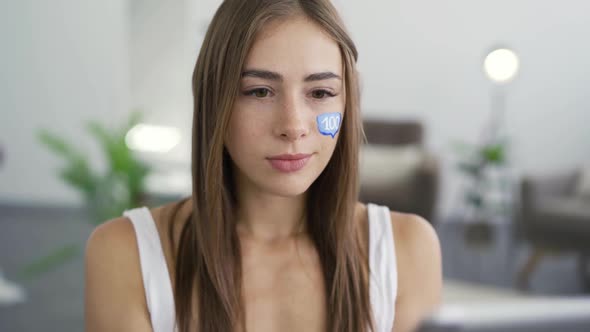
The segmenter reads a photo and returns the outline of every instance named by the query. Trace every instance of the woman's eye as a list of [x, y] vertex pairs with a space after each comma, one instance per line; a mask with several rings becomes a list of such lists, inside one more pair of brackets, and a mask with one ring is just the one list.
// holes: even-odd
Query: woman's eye
[[315, 99], [326, 99], [326, 97], [332, 97], [336, 96], [332, 93], [326, 90], [314, 90], [311, 95]]
[[246, 92], [245, 94], [249, 96], [254, 96], [258, 98], [267, 98], [270, 93], [270, 91], [268, 89], [264, 88], [258, 88]]

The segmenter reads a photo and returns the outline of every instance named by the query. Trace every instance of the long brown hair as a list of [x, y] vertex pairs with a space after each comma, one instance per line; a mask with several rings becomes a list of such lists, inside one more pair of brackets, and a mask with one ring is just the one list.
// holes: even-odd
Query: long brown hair
[[235, 227], [234, 210], [236, 205], [235, 190], [231, 169], [231, 160], [222, 143], [235, 97], [238, 93], [240, 77], [244, 62], [257, 34], [268, 21], [302, 14], [321, 28], [339, 45], [343, 61], [346, 92], [346, 107], [340, 135], [332, 157], [325, 169], [308, 190], [307, 213], [307, 228], [320, 257], [326, 289], [327, 331], [363, 332], [373, 328], [367, 276], [368, 264], [358, 242], [358, 230], [354, 221], [354, 211], [358, 196], [358, 149], [363, 136], [360, 118], [358, 82], [355, 65], [358, 57], [355, 45], [349, 37], [337, 12], [329, 0], [225, 0], [216, 13], [206, 34], [193, 74], [194, 113], [192, 146], [193, 210], [182, 229], [175, 261], [175, 304], [177, 324], [180, 332], [198, 327], [198, 331], [232, 331], [240, 327], [245, 330], [244, 313], [241, 295], [241, 259], [239, 241]]

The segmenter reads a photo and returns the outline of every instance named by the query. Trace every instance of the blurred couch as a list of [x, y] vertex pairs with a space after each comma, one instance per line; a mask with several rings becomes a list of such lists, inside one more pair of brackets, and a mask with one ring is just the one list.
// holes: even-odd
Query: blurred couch
[[575, 251], [579, 256], [579, 269], [582, 280], [590, 291], [590, 273], [589, 269], [590, 253], [590, 167], [574, 169], [555, 174], [543, 176], [524, 176], [520, 185], [521, 203], [520, 214], [517, 219], [518, 225], [518, 235], [531, 243], [533, 247], [531, 254], [519, 273], [516, 285], [526, 290], [531, 275], [544, 256], [557, 252], [568, 251]]
[[392, 210], [420, 215], [429, 221], [433, 222], [439, 184], [439, 168], [436, 156], [428, 151], [423, 145], [424, 130], [422, 124], [417, 121], [390, 121], [364, 119], [364, 127], [367, 143], [361, 147], [360, 156], [360, 201], [389, 206]]

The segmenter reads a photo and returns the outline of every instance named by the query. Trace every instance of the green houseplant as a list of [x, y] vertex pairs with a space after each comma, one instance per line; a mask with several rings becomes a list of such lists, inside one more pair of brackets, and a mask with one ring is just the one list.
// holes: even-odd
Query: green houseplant
[[[89, 214], [88, 220], [95, 225], [121, 215], [124, 210], [136, 206], [145, 205], [145, 184], [150, 168], [136, 157], [133, 151], [126, 145], [126, 135], [132, 127], [139, 123], [142, 116], [140, 112], [134, 110], [124, 125], [118, 128], [108, 128], [95, 121], [90, 121], [86, 128], [101, 146], [107, 163], [107, 170], [102, 174], [92, 168], [87, 155], [65, 139], [45, 129], [39, 130], [38, 135], [39, 141], [63, 160], [65, 164], [58, 172], [59, 177], [68, 185], [77, 190], [82, 196]], [[63, 246], [34, 262], [24, 267], [19, 274], [19, 279], [28, 279], [58, 266], [68, 261], [81, 253], [81, 244], [72, 243]]]
[[508, 139], [499, 139], [492, 142], [480, 144], [472, 144], [462, 141], [455, 141], [452, 146], [459, 156], [459, 160], [456, 165], [457, 170], [467, 178], [468, 184], [463, 194], [463, 202], [466, 209], [467, 218], [484, 219], [488, 219], [497, 216], [502, 216], [509, 213], [509, 209], [503, 201], [495, 201], [489, 198], [492, 191], [501, 192], [506, 191], [509, 184], [506, 178], [502, 177], [494, 177], [490, 170], [502, 170], [507, 164]]
[[510, 182], [506, 175], [508, 139], [504, 138], [479, 144], [472, 144], [462, 141], [453, 141], [453, 148], [460, 155], [455, 168], [467, 179], [467, 185], [462, 193], [462, 213], [458, 216], [463, 220], [470, 223], [465, 234], [468, 243], [478, 245], [490, 243], [492, 235], [490, 223], [497, 219], [505, 220], [510, 213], [510, 205], [504, 200], [510, 189]]

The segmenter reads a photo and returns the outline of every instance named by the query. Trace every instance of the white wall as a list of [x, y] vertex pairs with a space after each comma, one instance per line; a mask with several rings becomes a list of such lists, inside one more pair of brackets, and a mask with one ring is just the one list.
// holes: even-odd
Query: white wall
[[338, 3], [360, 51], [359, 66], [363, 74], [364, 87], [363, 104], [365, 116], [384, 118], [415, 117], [422, 118], [428, 130], [427, 146], [441, 155], [444, 168], [440, 212], [445, 215], [449, 213], [457, 192], [459, 180], [452, 167], [453, 158], [449, 143], [454, 138], [476, 140], [489, 114], [491, 86], [480, 68], [487, 50], [497, 44], [507, 45], [517, 51], [521, 61], [521, 71], [517, 79], [507, 86], [507, 130], [513, 142], [511, 155], [515, 176], [524, 173], [546, 173], [590, 162], [590, 100], [586, 98], [590, 89], [590, 21], [587, 14], [590, 10], [590, 3], [583, 0], [562, 2], [526, 0], [471, 1], [467, 0], [443, 1], [408, 0], [390, 1], [352, 1], [342, 0]]
[[148, 155], [144, 157], [154, 160], [163, 159], [174, 162], [180, 161], [185, 162], [190, 159], [190, 137], [192, 113], [192, 99], [191, 82], [192, 72], [196, 59], [196, 44], [202, 42], [196, 40], [196, 28], [190, 25], [194, 23], [191, 19], [192, 14], [187, 1], [183, 0], [160, 1], [156, 0], [135, 0], [132, 8], [130, 24], [131, 28], [130, 48], [131, 102], [134, 108], [142, 110], [146, 116], [146, 122], [180, 128], [184, 134], [179, 145], [167, 154]]
[[[334, 0], [342, 13], [360, 52], [359, 66], [363, 82], [363, 112], [366, 117], [422, 119], [427, 129], [427, 146], [439, 154], [443, 168], [440, 213], [447, 215], [457, 194], [459, 178], [452, 168], [453, 156], [449, 147], [452, 139], [475, 140], [488, 117], [491, 87], [480, 68], [486, 51], [498, 43], [511, 47], [520, 55], [522, 67], [518, 78], [507, 87], [508, 129], [513, 141], [511, 157], [516, 177], [523, 172], [546, 173], [590, 161], [590, 101], [586, 98], [590, 84], [590, 22], [587, 18], [590, 4], [585, 0], [549, 1], [523, 0], [519, 1], [499, 0], [486, 2], [465, 0], [445, 1], [406, 0], [389, 1], [367, 0]], [[161, 4], [155, 0], [133, 0], [129, 17], [125, 17], [123, 5], [116, 1], [93, 3], [92, 7], [65, 0], [45, 4], [28, 0], [9, 5], [10, 15], [3, 9], [1, 22], [19, 33], [6, 33], [10, 44], [2, 68], [11, 72], [0, 77], [2, 87], [0, 137], [8, 149], [8, 161], [0, 171], [0, 199], [18, 197], [45, 200], [62, 200], [73, 197], [53, 175], [52, 170], [58, 163], [31, 139], [32, 128], [40, 124], [76, 131], [83, 115], [110, 118], [124, 108], [128, 92], [129, 106], [144, 108], [150, 121], [181, 127], [184, 134], [182, 145], [161, 158], [188, 162], [190, 155], [190, 121], [192, 114], [190, 79], [198, 47], [202, 40], [206, 21], [211, 18], [221, 0], [176, 0]], [[69, 15], [61, 15], [61, 8], [68, 8]], [[108, 24], [103, 24], [104, 17], [111, 17]], [[41, 170], [33, 165], [48, 165]]]
[[102, 169], [100, 151], [83, 127], [86, 121], [92, 119], [108, 123], [116, 123], [127, 116], [129, 103], [128, 46], [128, 22], [126, 2], [116, 0], [92, 1], [59, 0], [49, 1], [19, 0], [0, 2], [0, 13], [0, 143], [3, 147], [5, 156], [4, 164], [0, 166], [0, 202], [40, 202], [48, 204], [59, 204], [79, 202], [78, 194], [63, 184], [56, 174], [61, 165], [60, 160], [39, 144], [35, 136], [38, 128], [47, 128], [72, 140], [79, 146], [88, 150], [98, 169]]

